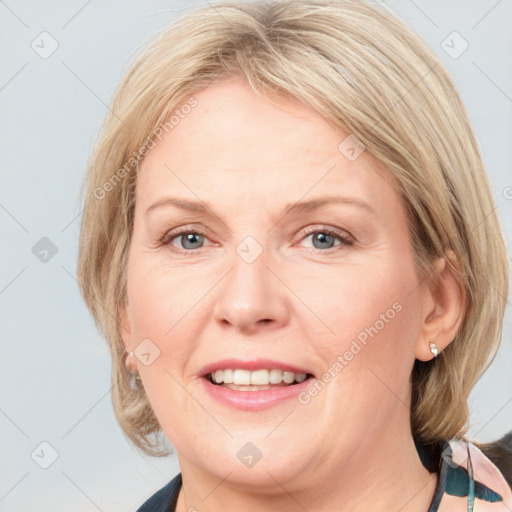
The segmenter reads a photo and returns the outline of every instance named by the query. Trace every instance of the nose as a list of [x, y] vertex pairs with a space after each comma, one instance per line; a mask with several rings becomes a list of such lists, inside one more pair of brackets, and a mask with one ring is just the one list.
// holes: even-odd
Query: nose
[[270, 267], [274, 267], [265, 249], [256, 259], [249, 263], [236, 252], [233, 261], [233, 267], [219, 284], [220, 291], [214, 306], [214, 318], [225, 329], [230, 327], [245, 335], [253, 334], [261, 330], [270, 331], [282, 327], [289, 321], [290, 311], [290, 302], [289, 291], [278, 276], [278, 272]]

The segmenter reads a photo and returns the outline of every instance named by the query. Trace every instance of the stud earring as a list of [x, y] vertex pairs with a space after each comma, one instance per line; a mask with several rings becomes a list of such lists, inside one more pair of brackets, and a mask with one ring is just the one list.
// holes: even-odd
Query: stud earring
[[438, 353], [438, 349], [435, 343], [434, 342], [430, 342], [430, 350], [435, 358], [437, 357]]

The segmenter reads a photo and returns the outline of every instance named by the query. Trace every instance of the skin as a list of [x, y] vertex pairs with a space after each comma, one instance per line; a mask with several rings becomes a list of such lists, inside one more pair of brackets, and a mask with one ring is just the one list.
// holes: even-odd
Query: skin
[[[428, 510], [437, 479], [421, 465], [410, 431], [410, 376], [415, 359], [430, 360], [429, 342], [434, 340], [440, 352], [453, 339], [460, 321], [464, 298], [443, 259], [436, 262], [439, 283], [434, 292], [416, 272], [404, 208], [393, 179], [365, 152], [351, 162], [337, 148], [348, 135], [293, 98], [275, 96], [278, 107], [258, 96], [239, 78], [222, 79], [194, 96], [199, 105], [147, 154], [138, 177], [133, 235], [128, 258], [128, 304], [122, 315], [123, 339], [129, 352], [148, 337], [161, 353], [149, 366], [136, 361], [142, 382], [162, 429], [177, 451], [183, 479], [177, 510], [218, 511], [312, 511], [399, 510], [403, 512]], [[216, 402], [205, 391], [196, 372], [206, 364], [226, 358], [271, 358], [306, 368], [318, 378], [349, 348], [352, 341], [397, 302], [402, 308], [306, 406], [292, 399], [261, 411], [240, 411]], [[327, 205], [317, 210], [285, 215], [285, 204], [332, 195], [356, 198], [374, 211], [353, 203]], [[212, 204], [208, 214], [186, 211], [170, 205], [146, 209], [168, 195]], [[237, 245], [250, 234], [264, 251], [250, 265], [236, 253]], [[263, 456], [251, 469], [243, 466], [236, 454], [247, 442], [255, 444]], [[190, 243], [178, 235], [165, 246], [158, 239], [178, 226], [188, 226], [191, 233], [205, 232]], [[326, 225], [353, 241], [350, 246], [336, 238], [314, 242], [315, 234], [303, 234], [306, 227], [319, 234]]]

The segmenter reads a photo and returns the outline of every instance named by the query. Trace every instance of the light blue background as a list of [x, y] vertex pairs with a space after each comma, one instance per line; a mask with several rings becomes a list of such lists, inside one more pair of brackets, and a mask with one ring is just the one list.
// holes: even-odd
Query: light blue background
[[[1, 353], [0, 427], [1, 431], [0, 511], [52, 511], [61, 510], [126, 512], [134, 509], [178, 472], [176, 457], [154, 459], [140, 455], [128, 442], [114, 418], [110, 397], [110, 355], [79, 295], [75, 275], [81, 207], [76, 200], [90, 149], [123, 71], [146, 40], [177, 17], [205, 1], [123, 1], [76, 0], [64, 2], [45, 0], [38, 2], [8, 0], [0, 3], [0, 125], [2, 145], [0, 160], [2, 183], [0, 191], [0, 226], [2, 242], [0, 275]], [[453, 74], [476, 129], [490, 177], [509, 249], [512, 235], [512, 149], [512, 31], [512, 2], [508, 0], [451, 1], [391, 0], [387, 2], [432, 47]], [[471, 394], [472, 434], [479, 441], [493, 440], [512, 428], [512, 325], [509, 306], [499, 356]], [[470, 44], [468, 50], [455, 60], [442, 50], [441, 42], [455, 30]], [[58, 459], [47, 469], [42, 469], [30, 455], [45, 440], [58, 452]], [[59, 43], [55, 52], [44, 60], [30, 46], [44, 30]], [[42, 237], [48, 237], [59, 250], [47, 263], [42, 263], [31, 250]], [[50, 456], [48, 447], [39, 461]], [[46, 38], [47, 51], [52, 40]]]

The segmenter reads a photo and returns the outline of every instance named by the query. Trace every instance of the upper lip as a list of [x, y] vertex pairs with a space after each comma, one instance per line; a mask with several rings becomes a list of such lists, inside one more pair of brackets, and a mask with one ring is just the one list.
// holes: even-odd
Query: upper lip
[[244, 360], [234, 359], [225, 359], [208, 364], [199, 370], [198, 375], [202, 377], [218, 370], [233, 369], [243, 369], [253, 371], [263, 369], [278, 369], [296, 374], [312, 374], [312, 372], [307, 369], [279, 361], [267, 359]]

